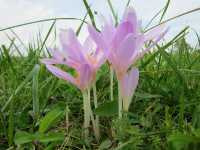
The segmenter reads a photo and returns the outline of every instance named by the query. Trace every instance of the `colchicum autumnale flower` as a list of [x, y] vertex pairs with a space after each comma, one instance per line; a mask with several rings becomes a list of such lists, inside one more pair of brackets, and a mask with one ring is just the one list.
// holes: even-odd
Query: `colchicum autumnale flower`
[[[129, 68], [133, 65], [147, 53], [154, 46], [162, 39], [165, 34], [166, 34], [167, 30], [163, 31], [163, 26], [159, 26], [153, 29], [146, 33], [140, 32], [141, 26], [141, 22], [137, 18], [136, 14], [133, 8], [127, 8], [123, 16], [123, 18], [119, 25], [115, 27], [112, 20], [108, 21], [104, 18], [104, 25], [100, 33], [95, 30], [95, 28], [88, 24], [88, 30], [92, 38], [96, 43], [104, 52], [113, 69], [115, 70], [119, 85], [119, 114], [121, 117], [121, 109], [127, 111], [130, 104], [130, 101], [134, 91], [137, 86], [139, 77], [139, 72], [135, 69], [128, 72]], [[145, 49], [145, 44], [150, 45]], [[121, 97], [122, 96], [123, 103], [122, 104]], [[132, 82], [133, 83], [129, 83], [129, 81]]]
[[[96, 45], [89, 36], [85, 41], [83, 45], [81, 45], [72, 29], [67, 29], [69, 30], [62, 30], [60, 34], [60, 41], [62, 46], [62, 50], [61, 51], [57, 49], [51, 50], [52, 58], [45, 58], [40, 61], [45, 64], [48, 70], [56, 76], [71, 83], [76, 86], [81, 90], [83, 94], [84, 112], [84, 119], [85, 135], [87, 139], [88, 134], [88, 130], [90, 122], [90, 120], [92, 121], [95, 134], [97, 140], [99, 135], [98, 131], [97, 126], [95, 123], [90, 103], [90, 88], [95, 81], [96, 74], [101, 65], [105, 62], [106, 58], [104, 54]], [[65, 65], [70, 68], [73, 68], [76, 72], [76, 76], [73, 76], [65, 71], [54, 65], [60, 65], [58, 64]]]
[[[59, 49], [50, 50], [52, 55], [52, 58], [45, 58], [40, 61], [45, 64], [48, 70], [56, 76], [71, 83], [76, 86], [82, 91], [83, 91], [90, 87], [91, 85], [95, 80], [96, 73], [98, 69], [105, 61], [105, 57], [103, 52], [99, 50], [99, 47], [95, 48], [95, 44], [93, 42], [90, 38], [90, 37], [87, 38], [83, 45], [81, 45], [72, 29], [67, 29], [69, 30], [62, 30], [60, 34], [60, 39], [62, 47], [62, 51], [58, 50]], [[65, 65], [68, 67], [73, 68], [76, 72], [77, 73], [75, 77], [61, 69], [56, 66], [54, 66], [58, 64]]]

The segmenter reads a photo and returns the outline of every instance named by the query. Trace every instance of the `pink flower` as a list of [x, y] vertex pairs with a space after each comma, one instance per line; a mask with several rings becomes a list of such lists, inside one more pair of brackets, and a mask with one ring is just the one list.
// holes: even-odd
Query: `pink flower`
[[[129, 106], [134, 92], [137, 86], [139, 78], [139, 71], [136, 69], [132, 69], [128, 73], [129, 68], [145, 55], [154, 46], [162, 39], [165, 34], [166, 34], [167, 30], [163, 31], [163, 26], [159, 26], [148, 32], [144, 33], [140, 31], [141, 26], [141, 22], [137, 18], [136, 14], [133, 8], [127, 8], [119, 25], [116, 27], [113, 25], [112, 20], [108, 21], [104, 18], [104, 25], [100, 33], [95, 30], [95, 28], [88, 24], [88, 30], [92, 38], [98, 46], [105, 54], [108, 60], [111, 64], [116, 73], [120, 89], [119, 104], [119, 117], [121, 117], [121, 109], [128, 111]], [[145, 49], [145, 44], [149, 46]], [[122, 97], [122, 102], [121, 100]]]
[[[110, 20], [110, 22], [105, 20], [105, 23], [100, 33], [95, 30], [95, 28], [90, 25], [88, 25], [88, 30], [92, 38], [96, 43], [104, 52], [115, 71], [119, 80], [127, 71], [130, 66], [135, 63], [138, 59], [142, 58], [144, 54], [148, 52], [155, 44], [161, 40], [164, 35], [165, 35], [166, 31], [162, 32], [162, 26], [160, 26], [152, 30], [145, 34], [140, 31], [141, 22], [137, 20], [137, 17], [135, 12], [133, 8], [128, 8], [125, 12], [123, 16], [123, 18], [119, 25], [116, 28]], [[151, 41], [152, 41], [149, 47], [145, 49], [144, 45]]]
[[[95, 79], [96, 73], [98, 69], [105, 61], [105, 57], [103, 52], [99, 50], [99, 49], [92, 40], [88, 37], [84, 43], [85, 44], [81, 45], [72, 29], [67, 29], [69, 30], [62, 30], [60, 34], [60, 41], [62, 46], [62, 50], [61, 51], [57, 49], [52, 50], [50, 49], [52, 56], [52, 58], [45, 58], [40, 61], [45, 64], [48, 70], [56, 76], [67, 81], [68, 81], [78, 87], [79, 89], [84, 90], [90, 86]], [[76, 72], [76, 76], [72, 76], [72, 75], [57, 67], [58, 64], [66, 65], [68, 67], [73, 68]]]

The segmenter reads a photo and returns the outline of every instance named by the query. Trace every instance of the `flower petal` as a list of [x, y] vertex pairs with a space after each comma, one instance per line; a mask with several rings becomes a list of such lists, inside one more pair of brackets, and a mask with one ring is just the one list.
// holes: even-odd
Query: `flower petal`
[[106, 59], [106, 57], [105, 53], [98, 48], [96, 48], [95, 54], [93, 56], [97, 63], [96, 65], [96, 69], [100, 67], [101, 65], [105, 63]]
[[57, 60], [52, 58], [44, 58], [40, 60], [40, 62], [46, 65], [49, 65], [57, 64], [61, 63]]
[[57, 67], [56, 67], [52, 65], [46, 65], [47, 69], [53, 74], [59, 78], [64, 79], [62, 80], [68, 81], [76, 86], [77, 86], [76, 80], [73, 78], [75, 77], [73, 77], [68, 73], [65, 72]]
[[133, 59], [132, 61], [133, 55], [134, 55], [138, 53], [140, 48], [141, 48], [144, 43], [143, 37], [142, 35], [140, 36], [136, 36], [133, 34], [129, 34], [121, 43], [119, 47], [115, 50], [117, 51], [112, 53], [116, 53], [117, 58], [119, 63], [118, 66], [122, 69], [127, 70], [132, 63]]
[[112, 49], [115, 50], [120, 44], [122, 40], [123, 42], [123, 40], [128, 34], [133, 33], [133, 27], [131, 23], [129, 22], [122, 22], [117, 28], [115, 33], [114, 36], [112, 43]]
[[83, 90], [87, 88], [88, 88], [88, 87], [92, 81], [92, 72], [91, 68], [88, 64], [84, 64], [84, 66], [83, 64], [79, 71], [80, 75], [80, 77], [79, 81], [80, 79], [79, 83], [80, 89]]
[[139, 58], [140, 59], [148, 52], [163, 38], [166, 34], [168, 31], [168, 29], [166, 29], [163, 33], [159, 34], [154, 41], [152, 41], [151, 45], [147, 48], [141, 52], [136, 56], [135, 60], [136, 62]]
[[134, 8], [130, 7], [129, 7], [125, 10], [122, 21], [125, 22], [127, 21], [132, 23], [132, 25], [136, 28], [138, 23], [137, 18], [136, 12], [135, 12]]
[[91, 25], [86, 26], [88, 27], [88, 31], [91, 37], [97, 45], [98, 47], [105, 51], [107, 50], [107, 47], [105, 43], [103, 38], [102, 38], [101, 34], [97, 32], [95, 28]]
[[69, 30], [61, 30], [60, 35], [60, 40], [63, 50], [68, 56], [69, 57], [71, 58], [69, 59], [74, 59], [81, 62], [85, 61], [83, 53], [83, 48], [79, 41], [78, 40], [76, 36], [76, 35], [72, 29], [67, 29]]
[[105, 44], [109, 46], [111, 43], [114, 36], [115, 30], [116, 30], [114, 25], [113, 22], [112, 18], [110, 16], [110, 20], [108, 21], [105, 19], [103, 19], [104, 24], [102, 28], [101, 34], [102, 34], [103, 39], [107, 39], [105, 40], [104, 41], [105, 43], [107, 43]]
[[120, 86], [123, 102], [123, 107], [127, 112], [132, 99], [132, 97], [138, 84], [139, 78], [139, 70], [136, 68], [132, 68], [130, 72], [129, 72], [124, 76], [120, 82]]
[[83, 45], [84, 49], [84, 53], [86, 53], [86, 55], [90, 55], [94, 52], [96, 45], [90, 36], [88, 36], [84, 42]]

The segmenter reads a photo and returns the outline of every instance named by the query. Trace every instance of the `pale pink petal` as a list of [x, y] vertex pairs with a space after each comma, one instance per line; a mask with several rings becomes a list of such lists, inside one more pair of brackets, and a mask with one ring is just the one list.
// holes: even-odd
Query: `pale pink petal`
[[119, 63], [118, 57], [116, 56], [115, 52], [111, 51], [113, 52], [109, 53], [108, 57], [108, 61], [112, 64], [113, 67], [116, 71], [120, 69], [120, 66], [118, 65]]
[[132, 99], [132, 97], [138, 84], [139, 78], [139, 70], [134, 68], [132, 68], [131, 71], [126, 74], [120, 81], [120, 88], [122, 96], [123, 102], [123, 106], [124, 110], [128, 111], [128, 109]]
[[83, 64], [79, 71], [80, 76], [80, 80], [79, 83], [80, 81], [79, 85], [81, 90], [83, 90], [87, 88], [88, 88], [88, 87], [90, 84], [92, 80], [92, 72], [91, 68], [88, 64], [84, 64], [84, 66]]
[[46, 65], [60, 64], [60, 61], [56, 60], [57, 59], [48, 58], [44, 58], [40, 60], [40, 62]]
[[129, 89], [130, 89], [128, 94], [130, 98], [131, 97], [132, 99], [133, 93], [134, 95], [135, 90], [137, 87], [139, 79], [139, 70], [136, 68], [132, 68], [132, 69], [129, 73], [129, 80], [128, 85], [129, 83]]
[[67, 66], [72, 68], [76, 70], [80, 69], [81, 62], [80, 64], [79, 62], [72, 60], [74, 59], [67, 59], [67, 61], [65, 63]]
[[40, 59], [40, 62], [46, 65], [53, 65], [58, 64], [67, 65], [67, 66], [77, 70], [77, 69], [81, 68], [79, 67], [80, 65], [81, 64], [76, 62], [76, 61], [69, 59], [64, 60], [60, 60], [53, 58], [42, 58], [44, 59]]
[[91, 25], [86, 26], [88, 27], [88, 31], [91, 37], [98, 46], [100, 48], [105, 51], [107, 50], [107, 47], [104, 41], [105, 40], [107, 39], [103, 39], [100, 33], [96, 31], [96, 29]]
[[117, 57], [119, 63], [118, 64], [119, 67], [124, 70], [127, 70], [129, 67], [133, 62], [132, 63], [133, 59], [133, 56], [137, 54], [142, 47], [144, 43], [144, 39], [143, 35], [137, 36], [136, 36], [133, 34], [128, 34], [126, 38], [121, 42], [119, 48], [117, 48], [115, 52], [113, 50], [113, 53], [115, 53]]
[[68, 73], [67, 73], [64, 71], [52, 65], [46, 65], [47, 69], [53, 74], [59, 78], [64, 79], [62, 80], [68, 81], [76, 86], [77, 86], [76, 80]]
[[72, 29], [67, 29], [69, 30], [61, 30], [60, 35], [60, 39], [63, 50], [64, 51], [65, 51], [68, 56], [72, 58], [70, 59], [75, 59], [81, 61], [85, 61], [83, 53], [83, 48], [79, 41], [78, 40], [76, 36], [76, 35]]
[[106, 59], [107, 59], [105, 53], [98, 48], [97, 47], [95, 54], [93, 56], [97, 63], [96, 66], [96, 68], [100, 68], [101, 65], [105, 63]]
[[133, 9], [135, 8], [129, 7], [125, 10], [125, 13], [124, 13], [122, 21], [124, 22], [128, 22], [127, 21], [132, 23], [132, 24], [135, 28], [136, 29], [138, 25], [137, 26], [138, 22], [135, 10]]
[[122, 79], [120, 82], [121, 82], [121, 89], [122, 93], [121, 93], [123, 97], [132, 97], [136, 88], [138, 84], [139, 76], [139, 70], [135, 68], [132, 68], [131, 71], [130, 71], [127, 73], [126, 74]]
[[60, 51], [59, 49], [55, 48], [54, 49], [48, 48], [48, 49], [52, 56], [52, 58], [57, 60], [61, 62], [65, 59], [66, 59], [67, 56]]
[[84, 49], [84, 53], [87, 53], [85, 54], [90, 55], [94, 52], [96, 45], [90, 36], [88, 36], [84, 42], [83, 45]]
[[104, 21], [101, 21], [105, 24], [102, 26], [101, 34], [104, 40], [105, 39], [107, 39], [103, 41], [107, 44], [106, 45], [110, 46], [108, 45], [110, 45], [112, 40], [114, 36], [115, 31], [115, 29], [116, 31], [111, 15], [109, 20], [108, 20], [105, 18], [101, 19]]
[[168, 31], [168, 29], [166, 30], [162, 33], [158, 35], [154, 41], [152, 41], [150, 46], [138, 54], [135, 59], [136, 60], [140, 59], [148, 52], [163, 38], [166, 34]]
[[128, 34], [133, 33], [133, 29], [134, 31], [132, 24], [129, 22], [124, 22], [120, 24], [119, 24], [114, 35], [114, 37], [112, 43], [112, 49], [114, 50], [119, 47], [120, 44], [123, 40]]

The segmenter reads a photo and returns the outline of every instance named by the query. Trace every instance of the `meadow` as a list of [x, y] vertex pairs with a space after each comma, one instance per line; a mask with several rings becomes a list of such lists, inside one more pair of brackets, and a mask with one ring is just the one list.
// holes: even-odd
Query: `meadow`
[[[0, 150], [55, 150], [53, 149], [63, 150], [67, 149], [72, 150], [76, 149], [121, 150], [199, 150], [200, 148], [200, 40], [200, 36], [194, 33], [198, 41], [195, 46], [191, 46], [186, 40], [187, 34], [192, 31], [187, 26], [183, 29], [175, 36], [168, 40], [164, 40], [155, 45], [153, 49], [135, 64], [139, 69], [140, 73], [139, 83], [132, 99], [128, 112], [124, 112], [123, 117], [118, 118], [118, 98], [117, 79], [114, 74], [113, 91], [113, 101], [110, 101], [110, 67], [109, 63], [104, 63], [97, 73], [96, 81], [98, 104], [97, 108], [92, 104], [93, 113], [99, 116], [100, 134], [100, 138], [97, 140], [93, 133], [92, 125], [89, 128], [89, 137], [87, 139], [83, 135], [84, 130], [83, 125], [83, 100], [81, 92], [73, 85], [52, 75], [41, 62], [41, 58], [48, 57], [47, 48], [46, 42], [50, 34], [54, 34], [54, 27], [56, 19], [54, 21], [45, 38], [26, 45], [26, 57], [20, 53], [20, 48], [16, 45], [14, 40], [10, 40], [10, 46], [0, 43]], [[156, 17], [160, 17], [160, 23], [164, 23], [172, 19], [176, 19], [182, 16], [177, 16], [168, 20], [162, 20], [170, 4], [169, 0], [165, 6]], [[88, 18], [90, 18], [93, 25], [95, 26], [93, 9], [88, 5], [86, 0], [83, 1], [88, 11]], [[110, 0], [109, 5], [114, 19], [118, 19], [115, 15], [115, 11]], [[76, 32], [77, 36], [85, 22], [84, 18]], [[91, 90], [91, 104], [95, 98]], [[14, 29], [18, 26], [0, 30], [0, 31]], [[14, 49], [17, 55], [12, 55], [10, 51]], [[73, 74], [75, 70], [66, 69]], [[182, 14], [189, 15], [192, 11]], [[29, 24], [29, 23], [21, 25], [22, 26]]]

